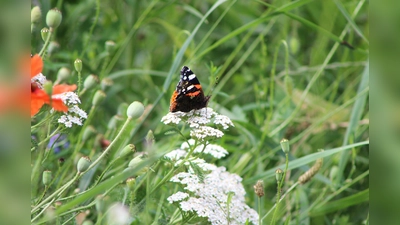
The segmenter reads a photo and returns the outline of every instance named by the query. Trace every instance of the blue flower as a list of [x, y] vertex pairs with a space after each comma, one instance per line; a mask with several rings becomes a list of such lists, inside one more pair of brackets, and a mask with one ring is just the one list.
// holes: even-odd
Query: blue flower
[[47, 146], [47, 149], [54, 149], [54, 153], [58, 153], [63, 149], [65, 149], [69, 147], [69, 143], [65, 134], [57, 134], [52, 137], [51, 137]]

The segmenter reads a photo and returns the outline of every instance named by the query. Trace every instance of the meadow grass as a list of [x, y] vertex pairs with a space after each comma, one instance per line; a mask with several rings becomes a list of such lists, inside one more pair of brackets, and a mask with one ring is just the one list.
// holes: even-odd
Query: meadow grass
[[[32, 118], [31, 129], [32, 140], [31, 207], [31, 224], [151, 224], [221, 224], [181, 209], [181, 205], [167, 200], [172, 194], [185, 190], [184, 186], [169, 180], [178, 173], [192, 171], [202, 182], [211, 173], [201, 169], [190, 157], [194, 156], [196, 147], [206, 148], [205, 143], [219, 145], [230, 153], [224, 157], [218, 158], [201, 153], [196, 156], [217, 167], [225, 167], [227, 172], [240, 176], [245, 192], [245, 203], [259, 214], [259, 224], [369, 224], [369, 113], [368, 98], [369, 84], [368, 1], [316, 1], [308, 0], [286, 1], [111, 1], [90, 0], [86, 1], [38, 1], [43, 16], [32, 25], [31, 40], [32, 54], [40, 53], [44, 62], [43, 75], [54, 83], [63, 66], [71, 71], [61, 83], [76, 84], [81, 108], [88, 113], [82, 124], [68, 127], [58, 121], [63, 112], [50, 112], [51, 107], [45, 106]], [[230, 118], [234, 126], [222, 130], [223, 138], [196, 139], [181, 162], [176, 164], [164, 156], [188, 141], [194, 128], [188, 126], [165, 124], [160, 120], [167, 115], [171, 96], [179, 79], [179, 70], [185, 64], [196, 73], [206, 94], [212, 95], [208, 108]], [[43, 40], [40, 30], [46, 25], [46, 13], [56, 6], [62, 14], [62, 22]], [[227, 194], [226, 209], [221, 217], [228, 218], [238, 211], [229, 207], [234, 204], [234, 196]], [[263, 196], [258, 195], [253, 188], [259, 179], [263, 181]], [[77, 69], [76, 59], [82, 60], [82, 70]], [[113, 214], [114, 208], [127, 213]], [[283, 144], [287, 151], [282, 151], [282, 139], [289, 140]], [[124, 223], [112, 217], [127, 218]], [[227, 224], [239, 224], [233, 220], [227, 219]], [[299, 179], [305, 173], [308, 177]]]

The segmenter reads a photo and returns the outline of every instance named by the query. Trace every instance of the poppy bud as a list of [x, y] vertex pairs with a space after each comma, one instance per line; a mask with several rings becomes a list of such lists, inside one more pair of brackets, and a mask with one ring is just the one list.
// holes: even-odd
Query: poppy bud
[[63, 68], [60, 68], [57, 74], [57, 79], [56, 83], [60, 83], [69, 79], [71, 75], [71, 73], [69, 69], [65, 67], [61, 67]]
[[281, 147], [284, 153], [287, 154], [289, 153], [290, 149], [289, 141], [286, 139], [282, 139], [280, 142]]
[[36, 23], [40, 22], [41, 16], [41, 14], [42, 16], [41, 11], [39, 6], [36, 6], [32, 8], [31, 11], [31, 23]]
[[106, 41], [105, 44], [105, 48], [108, 54], [112, 54], [114, 52], [116, 44], [113, 41], [109, 40], [110, 41]]
[[107, 88], [113, 85], [113, 80], [109, 78], [105, 78], [101, 80], [101, 85], [100, 83], [101, 89], [101, 90], [105, 91]]
[[76, 71], [79, 73], [82, 71], [82, 61], [80, 59], [76, 59], [74, 62], [74, 66]]
[[45, 27], [41, 29], [41, 36], [43, 41], [46, 41], [49, 34], [49, 29], [46, 27]]
[[135, 101], [134, 102], [130, 104], [127, 110], [127, 116], [132, 119], [135, 119], [140, 117], [144, 112], [144, 106], [141, 102]]
[[93, 106], [97, 106], [101, 104], [104, 100], [106, 97], [106, 95], [103, 91], [99, 90], [97, 91], [96, 92], [92, 100], [92, 104]]
[[89, 167], [91, 163], [91, 161], [89, 157], [85, 156], [84, 156], [80, 158], [77, 164], [77, 169], [79, 173], [85, 172]]
[[84, 142], [88, 140], [90, 138], [97, 132], [95, 128], [91, 125], [90, 125], [86, 127], [83, 133], [82, 137], [82, 141]]
[[129, 190], [134, 191], [136, 182], [136, 179], [134, 178], [129, 178], [126, 180], [126, 184], [129, 189]]
[[277, 183], [278, 181], [278, 184], [281, 182], [283, 174], [283, 172], [279, 167], [275, 172]]
[[99, 81], [98, 77], [95, 75], [92, 74], [88, 76], [85, 80], [83, 84], [84, 89], [88, 90], [94, 87], [95, 87], [95, 86]]
[[127, 155], [135, 152], [136, 150], [136, 146], [132, 144], [128, 144], [130, 145], [125, 146], [121, 151], [119, 155], [119, 157], [123, 157], [127, 156]]
[[46, 171], [43, 171], [42, 177], [42, 181], [45, 186], [47, 186], [51, 183], [52, 177], [52, 172], [48, 170], [44, 170]]
[[57, 28], [60, 24], [62, 20], [62, 16], [61, 11], [57, 10], [59, 9], [54, 8], [54, 9], [49, 10], [46, 16], [46, 22], [47, 26], [48, 26], [52, 29], [53, 29]]

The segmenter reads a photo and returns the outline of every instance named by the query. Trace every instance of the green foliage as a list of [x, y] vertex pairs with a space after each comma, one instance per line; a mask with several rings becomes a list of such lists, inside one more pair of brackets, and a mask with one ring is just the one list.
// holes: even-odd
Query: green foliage
[[[65, 83], [80, 84], [92, 73], [99, 78], [101, 84], [79, 93], [82, 108], [89, 114], [83, 125], [66, 128], [57, 123], [58, 112], [51, 114], [43, 108], [32, 120], [32, 138], [31, 214], [32, 224], [42, 224], [54, 219], [61, 224], [73, 220], [79, 222], [82, 217], [100, 224], [107, 224], [107, 217], [95, 208], [96, 196], [107, 196], [107, 206], [114, 202], [122, 202], [128, 205], [134, 224], [180, 224], [185, 221], [206, 225], [208, 221], [191, 213], [180, 211], [178, 204], [171, 204], [165, 199], [183, 188], [168, 181], [172, 176], [183, 171], [185, 167], [175, 167], [163, 158], [164, 154], [178, 148], [189, 136], [189, 129], [180, 128], [171, 132], [171, 127], [160, 122], [162, 117], [168, 113], [169, 99], [179, 78], [179, 69], [185, 64], [194, 70], [206, 93], [213, 95], [208, 106], [231, 119], [236, 126], [226, 131], [221, 139], [213, 142], [230, 151], [227, 157], [211, 161], [218, 166], [225, 166], [229, 172], [240, 175], [246, 191], [246, 203], [257, 211], [265, 224], [270, 224], [277, 195], [275, 172], [277, 168], [285, 169], [285, 156], [280, 147], [280, 142], [284, 137], [290, 141], [289, 163], [274, 224], [342, 224], [360, 224], [368, 218], [369, 185], [369, 106], [368, 99], [369, 81], [368, 2], [351, 0], [330, 2], [306, 0], [290, 1], [171, 1], [107, 1], [93, 0], [89, 1], [38, 1], [43, 14], [56, 6], [62, 13], [62, 22], [48, 38], [60, 45], [58, 49], [49, 50], [51, 44], [43, 41], [39, 30], [46, 26], [45, 18], [36, 23], [31, 35], [32, 54], [42, 52], [44, 63], [43, 75], [55, 82], [59, 68], [66, 67], [72, 72]], [[324, 158], [324, 163], [318, 174], [304, 185], [297, 185], [297, 179], [319, 158]], [[143, 115], [132, 120], [118, 110], [135, 101], [141, 102], [145, 107]], [[93, 163], [85, 173], [79, 175], [74, 167], [81, 156], [89, 156]], [[65, 134], [68, 145], [58, 150], [48, 142], [56, 134]], [[264, 181], [265, 193], [260, 205], [252, 187], [260, 179]], [[137, 153], [119, 159], [119, 153], [127, 144], [135, 144]], [[53, 179], [47, 187], [42, 184], [41, 174], [46, 170], [52, 171]], [[92, 99], [100, 89], [105, 95], [101, 104], [92, 106]], [[133, 168], [127, 165], [138, 154], [144, 154], [142, 163]], [[136, 176], [135, 191], [129, 191], [125, 184], [125, 179]], [[144, 140], [150, 129], [154, 134], [154, 143], [149, 147]], [[205, 173], [195, 164], [189, 164], [203, 182]], [[83, 62], [80, 76], [74, 69], [74, 61], [79, 58]], [[94, 127], [94, 134], [82, 140], [85, 128]], [[112, 52], [106, 41], [115, 41]]]

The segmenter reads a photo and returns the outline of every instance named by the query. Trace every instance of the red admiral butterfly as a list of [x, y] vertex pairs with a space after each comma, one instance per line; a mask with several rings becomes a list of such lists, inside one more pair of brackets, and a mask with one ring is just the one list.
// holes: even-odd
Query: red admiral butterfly
[[200, 83], [197, 78], [195, 74], [187, 66], [183, 66], [180, 72], [180, 79], [172, 96], [170, 102], [170, 112], [182, 111], [183, 112], [188, 112], [194, 109], [200, 109], [206, 107], [209, 100], [210, 96], [205, 96]]

